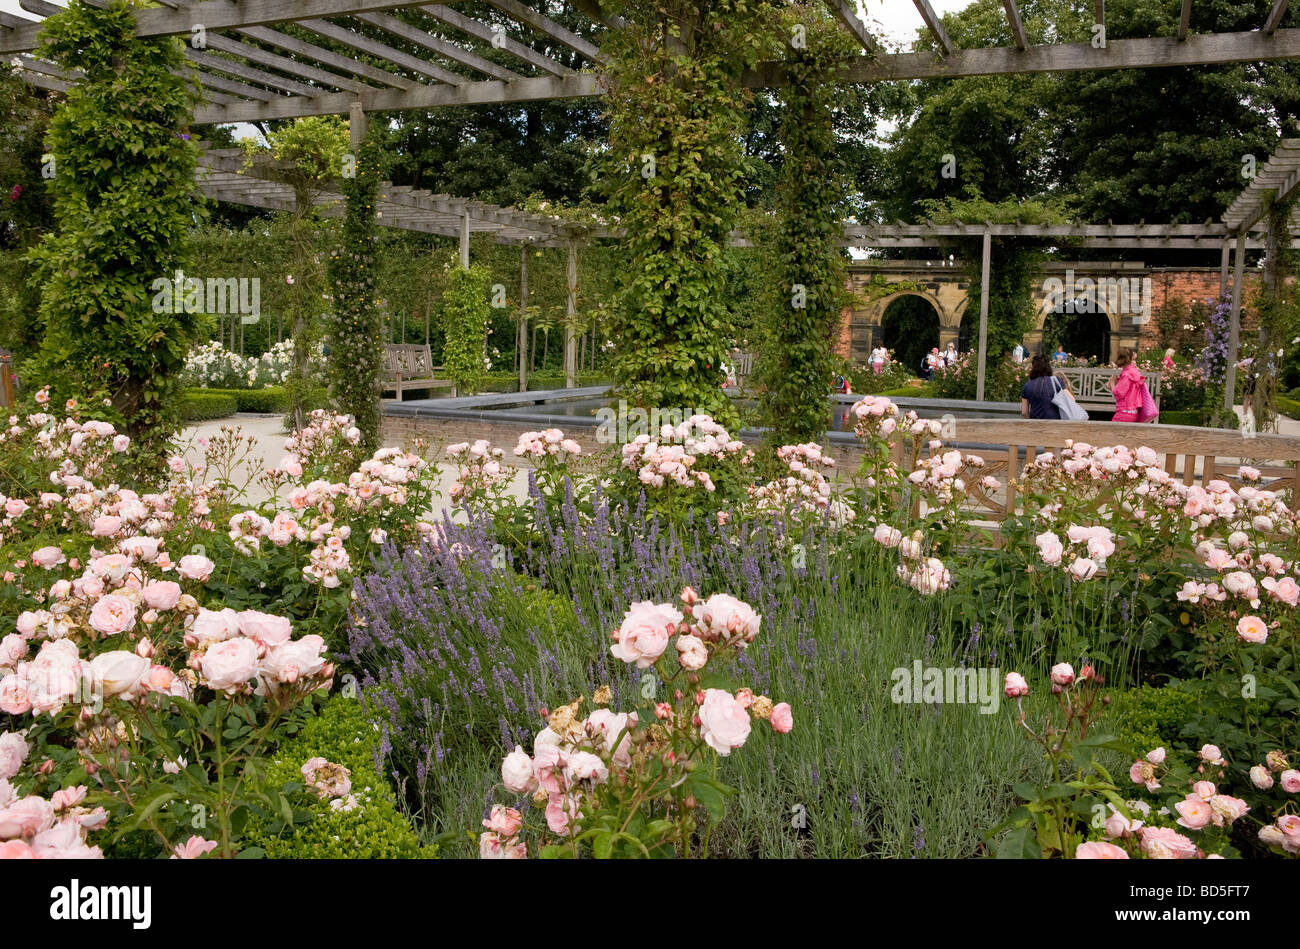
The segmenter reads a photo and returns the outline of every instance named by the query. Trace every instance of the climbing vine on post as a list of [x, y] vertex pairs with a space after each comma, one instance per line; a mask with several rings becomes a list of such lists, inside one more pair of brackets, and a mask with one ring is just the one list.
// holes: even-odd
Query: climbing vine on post
[[178, 40], [167, 37], [136, 38], [133, 4], [115, 0], [100, 10], [74, 0], [66, 10], [45, 19], [38, 54], [68, 70], [81, 70], [83, 78], [71, 86], [49, 125], [47, 144], [53, 175], [48, 185], [57, 227], [30, 254], [42, 282], [41, 315], [47, 327], [41, 349], [26, 371], [32, 381], [52, 383], [59, 395], [110, 402], [109, 413], [132, 438], [135, 465], [141, 473], [160, 471], [167, 442], [179, 422], [179, 374], [202, 317], [182, 306], [153, 306], [155, 280], [171, 281], [180, 263], [198, 205], [193, 194], [197, 149], [185, 130], [199, 93]]
[[741, 141], [748, 95], [739, 80], [768, 47], [774, 6], [754, 0], [719, 0], [706, 4], [676, 0], [615, 0], [605, 5], [609, 14], [626, 17], [627, 26], [610, 32], [606, 40], [610, 146], [602, 174], [611, 212], [619, 216], [627, 234], [622, 246], [627, 258], [618, 290], [613, 329], [616, 346], [613, 369], [619, 392], [634, 405], [700, 409], [732, 422], [735, 415], [723, 391], [722, 358], [731, 345], [722, 257], [739, 209], [746, 177]]
[[380, 413], [379, 389], [383, 350], [381, 320], [375, 297], [375, 253], [378, 236], [375, 203], [382, 174], [382, 151], [373, 134], [366, 138], [354, 159], [353, 176], [344, 176], [341, 187], [347, 201], [338, 246], [331, 254], [327, 270], [332, 299], [332, 315], [328, 327], [328, 379], [332, 398], [340, 411], [353, 417], [362, 437], [361, 450], [369, 455], [380, 447]]
[[1269, 201], [1267, 209], [1266, 251], [1263, 278], [1256, 299], [1259, 327], [1256, 342], [1244, 353], [1250, 361], [1239, 370], [1238, 383], [1243, 389], [1243, 406], [1249, 404], [1256, 430], [1270, 430], [1275, 428], [1280, 371], [1295, 329], [1300, 326], [1297, 316], [1300, 311], [1295, 288], [1290, 285], [1294, 254], [1290, 249], [1292, 236], [1289, 222], [1295, 200], [1281, 202]]
[[764, 420], [778, 445], [817, 440], [824, 437], [828, 419], [827, 397], [833, 372], [832, 343], [842, 308], [848, 302], [843, 251], [838, 245], [845, 213], [845, 184], [840, 174], [833, 124], [836, 79], [843, 60], [854, 52], [846, 33], [818, 9], [802, 3], [785, 11], [787, 84], [780, 91], [784, 114], [780, 130], [784, 156], [777, 198], [777, 224], [770, 238], [771, 283], [756, 369], [763, 387]]
[[445, 339], [443, 353], [444, 370], [457, 387], [457, 394], [471, 394], [479, 389], [483, 377], [487, 328], [491, 313], [488, 290], [491, 276], [487, 268], [473, 263], [469, 269], [456, 266], [449, 271], [447, 285], [441, 300], [439, 316]]
[[[322, 261], [322, 236], [326, 226], [315, 205], [316, 198], [323, 189], [342, 175], [349, 146], [349, 127], [338, 116], [304, 117], [267, 135], [269, 151], [279, 164], [279, 175], [294, 188], [295, 206], [288, 216], [291, 270], [285, 279], [294, 287], [287, 301], [294, 342], [294, 373], [284, 382], [290, 411], [296, 429], [304, 425], [312, 381], [309, 374], [309, 360], [325, 329], [319, 316], [324, 309], [326, 269]], [[251, 140], [244, 140], [251, 156], [258, 148]]]

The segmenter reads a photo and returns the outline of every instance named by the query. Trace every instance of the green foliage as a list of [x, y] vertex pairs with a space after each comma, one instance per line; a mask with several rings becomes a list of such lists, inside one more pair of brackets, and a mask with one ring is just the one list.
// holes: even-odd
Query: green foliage
[[[991, 360], [1010, 352], [1033, 327], [1035, 314], [1032, 293], [1041, 276], [1044, 253], [1041, 247], [1013, 238], [997, 238], [992, 241], [991, 248], [987, 352]], [[961, 197], [921, 201], [925, 216], [939, 223], [994, 223], [1056, 224], [1065, 222], [1065, 215], [1055, 203], [1049, 201], [1007, 200], [996, 202], [985, 199], [976, 192], [969, 192]], [[966, 261], [971, 275], [969, 298], [977, 302], [981, 295], [982, 267], [982, 238], [964, 239], [961, 257]], [[970, 312], [978, 316], [978, 304]]]
[[190, 422], [222, 418], [235, 414], [239, 409], [236, 398], [232, 395], [209, 390], [191, 390], [185, 391], [181, 404], [181, 413], [185, 421]]
[[1110, 693], [1110, 701], [1102, 720], [1104, 727], [1116, 733], [1123, 745], [1138, 752], [1143, 752], [1159, 747], [1171, 747], [1182, 739], [1182, 731], [1194, 711], [1196, 703], [1195, 695], [1174, 686], [1157, 687], [1145, 686], [1131, 690], [1116, 690]]
[[456, 385], [459, 394], [471, 394], [477, 391], [484, 372], [484, 353], [488, 322], [491, 312], [488, 290], [491, 276], [485, 266], [475, 263], [468, 269], [457, 266], [448, 273], [447, 286], [440, 302], [439, 321], [444, 333], [443, 365], [446, 374]]
[[739, 82], [746, 69], [760, 58], [772, 20], [772, 5], [758, 0], [721, 0], [705, 5], [678, 0], [619, 0], [606, 6], [609, 13], [626, 17], [629, 26], [609, 33], [605, 43], [611, 89], [606, 104], [611, 134], [602, 174], [611, 212], [619, 216], [628, 234], [622, 243], [625, 259], [614, 315], [614, 371], [622, 395], [635, 406], [693, 408], [713, 414], [726, 425], [734, 414], [721, 388], [723, 354], [733, 345], [724, 296], [726, 280], [719, 267], [744, 194], [746, 176], [741, 141], [749, 96]]
[[[295, 820], [291, 825], [281, 819], [251, 821], [246, 833], [246, 845], [261, 848], [267, 857], [277, 859], [404, 859], [436, 856], [436, 850], [423, 849], [412, 827], [399, 810], [395, 794], [374, 766], [377, 731], [356, 700], [337, 694], [326, 702], [317, 716], [272, 755], [273, 763], [266, 769], [269, 786], [290, 786], [294, 789]], [[316, 756], [348, 768], [357, 809], [342, 813], [302, 789], [301, 765]]]
[[378, 387], [383, 366], [383, 357], [380, 314], [375, 301], [375, 254], [378, 228], [374, 207], [382, 171], [382, 155], [373, 135], [364, 142], [356, 159], [355, 177], [343, 179], [346, 208], [339, 247], [332, 253], [328, 269], [333, 301], [333, 313], [329, 328], [329, 383], [338, 410], [353, 417], [361, 435], [360, 451], [368, 456], [380, 447], [379, 429], [381, 418]]
[[835, 82], [851, 42], [842, 29], [820, 6], [800, 5], [784, 11], [787, 27], [802, 26], [801, 42], [786, 52], [787, 84], [779, 90], [784, 108], [780, 131], [785, 157], [776, 200], [778, 220], [768, 253], [773, 264], [757, 369], [761, 381], [764, 419], [777, 446], [823, 439], [827, 424], [827, 401], [833, 368], [832, 343], [847, 298], [844, 253], [840, 248], [846, 191], [838, 158], [832, 111], [838, 93]]
[[1276, 399], [1278, 412], [1292, 419], [1300, 419], [1300, 398], [1296, 398], [1285, 396], [1277, 396]]
[[49, 125], [48, 146], [56, 164], [50, 186], [58, 232], [46, 236], [32, 255], [43, 284], [41, 311], [47, 330], [40, 354], [27, 369], [28, 378], [53, 382], [56, 398], [107, 390], [117, 416], [124, 421], [140, 470], [158, 470], [165, 442], [179, 420], [179, 375], [199, 321], [193, 314], [151, 311], [151, 283], [158, 278], [169, 279], [181, 261], [188, 231], [195, 219], [194, 178], [197, 151], [185, 128], [197, 100], [197, 88], [177, 38], [134, 36], [134, 5], [115, 0], [102, 10], [77, 2], [44, 22], [40, 56], [85, 74], [70, 90]]
[[[286, 412], [291, 406], [289, 395], [283, 387], [268, 387], [263, 389], [187, 389], [185, 395], [187, 400], [209, 395], [233, 398], [236, 408], [232, 411], [262, 414], [272, 414]], [[309, 408], [318, 408], [325, 407], [329, 400], [328, 390], [317, 388], [310, 391], [307, 402]]]

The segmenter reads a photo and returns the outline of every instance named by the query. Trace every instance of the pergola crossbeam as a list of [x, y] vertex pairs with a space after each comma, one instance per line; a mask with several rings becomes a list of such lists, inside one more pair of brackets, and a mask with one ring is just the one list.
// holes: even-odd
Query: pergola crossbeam
[[1020, 50], [1025, 50], [1028, 46], [1028, 41], [1021, 15], [1015, 0], [1003, 0], [1003, 4], [1016, 47]]
[[927, 27], [938, 45], [944, 56], [950, 56], [956, 48], [947, 34], [940, 17], [936, 13], [928, 0], [914, 0], [914, 4], [920, 13]]
[[522, 76], [441, 38], [432, 35], [388, 14], [359, 14], [356, 18], [386, 31], [409, 42], [495, 79], [510, 81]]
[[846, 0], [825, 0], [831, 13], [854, 37], [862, 47], [870, 53], [878, 51], [878, 44], [865, 25], [857, 16]]
[[237, 30], [243, 35], [307, 58], [318, 63], [349, 71], [359, 76], [405, 91], [413, 90], [421, 84], [397, 75], [337, 54], [266, 27], [251, 27]]
[[536, 31], [545, 35], [594, 62], [600, 62], [604, 57], [599, 48], [582, 37], [551, 20], [547, 17], [515, 0], [486, 0], [493, 6]]
[[320, 19], [301, 20], [297, 25], [367, 55], [436, 81], [457, 85], [467, 82], [466, 78], [435, 64], [406, 53], [348, 29]]
[[545, 72], [558, 77], [573, 76], [573, 71], [511, 38], [500, 34], [484, 24], [442, 4], [420, 5], [418, 10], [449, 26], [485, 42], [493, 44]]

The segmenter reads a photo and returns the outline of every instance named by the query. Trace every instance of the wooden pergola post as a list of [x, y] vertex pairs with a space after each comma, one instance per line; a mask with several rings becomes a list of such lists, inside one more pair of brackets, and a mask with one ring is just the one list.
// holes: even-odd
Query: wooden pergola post
[[460, 216], [459, 225], [459, 244], [460, 264], [461, 268], [468, 270], [470, 265], [470, 246], [469, 242], [470, 228], [470, 217], [467, 211]]
[[350, 104], [349, 119], [350, 146], [355, 158], [365, 139], [367, 132], [367, 121], [362, 102], [354, 101]]
[[1222, 243], [1220, 274], [1220, 284], [1219, 297], [1221, 298], [1226, 295], [1228, 287], [1229, 264], [1230, 258], [1230, 243], [1226, 238]]
[[520, 290], [520, 307], [517, 350], [518, 354], [519, 386], [519, 392], [527, 392], [528, 360], [528, 344], [529, 346], [527, 309], [528, 303], [528, 257], [529, 245], [525, 243], [521, 247]]
[[1236, 364], [1239, 352], [1240, 324], [1240, 311], [1242, 296], [1242, 286], [1244, 279], [1244, 265], [1246, 238], [1245, 228], [1237, 234], [1231, 308], [1229, 319], [1229, 338], [1225, 377], [1224, 410], [1231, 414], [1235, 401], [1236, 373]]
[[576, 241], [569, 240], [568, 246], [566, 321], [564, 331], [564, 367], [566, 388], [577, 388], [575, 319], [577, 312], [578, 266]]
[[978, 350], [977, 388], [976, 397], [977, 401], [984, 401], [985, 391], [988, 333], [989, 295], [989, 285], [991, 262], [991, 233], [986, 230], [983, 236], [981, 272], [980, 313]]

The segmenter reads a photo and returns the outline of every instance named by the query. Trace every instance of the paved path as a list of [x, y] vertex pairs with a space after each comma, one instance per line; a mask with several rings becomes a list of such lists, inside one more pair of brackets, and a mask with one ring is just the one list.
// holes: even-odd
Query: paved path
[[[185, 458], [192, 463], [202, 461], [203, 449], [199, 443], [199, 439], [210, 439], [219, 435], [223, 428], [234, 427], [242, 434], [256, 438], [258, 448], [240, 468], [239, 481], [253, 478], [268, 466], [276, 465], [285, 454], [284, 444], [289, 433], [284, 429], [282, 416], [242, 413], [232, 417], [194, 424], [185, 428], [181, 438], [190, 440]], [[437, 512], [440, 517], [451, 487], [457, 476], [456, 468], [443, 462], [438, 487], [443, 504]], [[511, 491], [516, 498], [522, 499], [527, 494], [527, 468], [520, 468], [511, 482]], [[250, 484], [246, 499], [251, 505], [264, 500], [269, 496], [255, 484]], [[508, 451], [514, 446], [500, 446]]]

